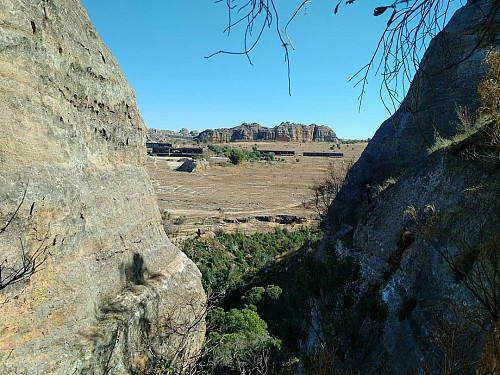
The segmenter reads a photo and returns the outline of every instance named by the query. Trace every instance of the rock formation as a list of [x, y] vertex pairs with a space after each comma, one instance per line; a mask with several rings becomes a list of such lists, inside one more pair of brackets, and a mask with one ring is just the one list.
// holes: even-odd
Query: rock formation
[[176, 170], [181, 172], [185, 172], [202, 171], [207, 169], [210, 168], [210, 164], [207, 160], [199, 159], [201, 160], [186, 159]]
[[[366, 196], [367, 191], [391, 177], [396, 177], [406, 169], [419, 163], [427, 157], [427, 151], [433, 144], [438, 136], [446, 138], [463, 131], [457, 114], [461, 108], [472, 114], [479, 104], [477, 85], [486, 72], [486, 67], [483, 62], [486, 51], [497, 43], [499, 37], [498, 14], [480, 48], [474, 49], [484, 17], [482, 13], [485, 8], [492, 5], [483, 1], [469, 1], [468, 6], [457, 11], [444, 30], [435, 37], [424, 55], [417, 73], [404, 100], [397, 111], [381, 125], [364, 151], [363, 156], [350, 172], [345, 188], [339, 195], [338, 204], [344, 205], [360, 196]], [[471, 54], [466, 60], [460, 61]]]
[[[487, 249], [494, 245], [499, 223], [498, 198], [500, 191], [498, 176], [498, 162], [464, 157], [465, 151], [481, 147], [483, 134], [479, 133], [454, 146], [429, 154], [428, 150], [435, 141], [436, 133], [443, 137], [449, 137], [462, 131], [456, 111], [457, 107], [463, 107], [473, 114], [479, 105], [477, 86], [487, 70], [483, 63], [487, 51], [499, 43], [500, 12], [495, 11], [491, 30], [479, 48], [475, 49], [485, 14], [492, 14], [491, 9], [498, 9], [498, 2], [491, 0], [471, 1], [457, 12], [443, 31], [432, 41], [408, 94], [398, 111], [382, 124], [358, 161], [349, 173], [343, 188], [330, 207], [328, 219], [329, 231], [328, 240], [335, 240], [337, 252], [357, 258], [362, 266], [363, 282], [358, 296], [379, 293], [388, 310], [385, 318], [378, 322], [368, 316], [362, 316], [356, 334], [361, 344], [355, 352], [348, 353], [348, 364], [363, 363], [362, 370], [375, 373], [408, 373], [427, 368], [433, 373], [441, 373], [438, 367], [445, 362], [445, 350], [454, 350], [456, 362], [451, 365], [459, 366], [458, 351], [468, 360], [477, 361], [481, 349], [480, 344], [485, 332], [475, 324], [480, 320], [484, 326], [496, 319], [459, 279], [464, 276], [453, 272], [440, 250], [457, 262], [472, 249]], [[453, 327], [462, 327], [464, 335], [452, 347], [444, 331], [451, 335]], [[325, 314], [316, 321], [330, 321], [336, 317]], [[341, 231], [342, 226], [353, 229], [347, 235]], [[467, 367], [464, 373], [473, 373], [473, 368]], [[442, 69], [445, 63], [451, 64], [449, 69]], [[353, 317], [361, 311], [354, 308]], [[489, 265], [482, 272], [491, 272]], [[324, 336], [333, 335], [325, 331]]]
[[0, 374], [126, 374], [138, 372], [161, 358], [172, 359], [175, 351], [178, 360], [198, 349], [203, 336], [203, 314], [204, 296], [198, 268], [170, 243], [163, 229], [155, 195], [144, 166], [145, 148], [145, 128], [136, 105], [135, 97], [113, 56], [100, 39], [78, 0], [3, 0], [0, 14], [0, 235]]
[[169, 130], [162, 130], [151, 128], [147, 128], [146, 131], [146, 142], [167, 143], [176, 143], [180, 141], [189, 141], [199, 133], [197, 131], [193, 131], [189, 132], [185, 127], [184, 130], [185, 131], [177, 132]]
[[198, 135], [197, 139], [204, 142], [215, 143], [223, 143], [241, 141], [275, 141], [298, 142], [338, 142], [338, 138], [333, 130], [326, 126], [322, 126], [314, 124], [308, 125], [310, 126], [285, 122], [273, 128], [264, 127], [256, 123], [249, 124], [245, 123], [239, 126], [229, 129], [226, 128], [213, 130], [205, 130]]

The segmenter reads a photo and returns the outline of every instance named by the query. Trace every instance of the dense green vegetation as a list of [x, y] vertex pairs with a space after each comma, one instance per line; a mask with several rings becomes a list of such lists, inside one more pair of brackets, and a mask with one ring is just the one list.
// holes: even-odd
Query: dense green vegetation
[[255, 368], [255, 366], [264, 368], [271, 352], [279, 350], [282, 341], [271, 336], [267, 329], [267, 323], [257, 314], [257, 306], [264, 300], [277, 300], [281, 292], [281, 288], [270, 284], [266, 289], [262, 287], [252, 288], [241, 300], [246, 302], [243, 309], [232, 308], [227, 311], [219, 307], [208, 312], [207, 319], [208, 326], [213, 328], [206, 338], [205, 360], [211, 363], [213, 373], [226, 373], [230, 371], [244, 373], [249, 369]]
[[[230, 234], [219, 232], [214, 239], [193, 238], [186, 241], [183, 250], [192, 259], [196, 262], [202, 273], [205, 289], [228, 293], [220, 306], [210, 311], [207, 316], [208, 333], [202, 360], [210, 364], [211, 374], [222, 374], [243, 373], [256, 366], [266, 366], [270, 359], [279, 364], [288, 356], [289, 350], [281, 350], [281, 340], [275, 333], [268, 330], [268, 320], [275, 327], [280, 327], [281, 331], [291, 329], [293, 333], [300, 324], [300, 317], [306, 306], [303, 301], [299, 302], [304, 307], [296, 313], [291, 310], [281, 310], [293, 316], [287, 318], [281, 313], [273, 315], [272, 310], [281, 305], [282, 287], [266, 282], [282, 272], [281, 266], [289, 263], [288, 259], [298, 257], [315, 249], [323, 235], [320, 229], [304, 229], [297, 231], [277, 230], [272, 233], [259, 233], [247, 236], [240, 233]], [[281, 280], [282, 284], [288, 286], [288, 282]], [[265, 319], [261, 316], [262, 312], [266, 315]], [[291, 292], [287, 291], [288, 299]], [[297, 333], [295, 340], [300, 337]]]
[[351, 144], [364, 143], [368, 143], [371, 139], [372, 138], [368, 138], [366, 139], [339, 139], [339, 142], [342, 144]]
[[274, 154], [272, 153], [258, 152], [256, 146], [253, 147], [251, 151], [243, 149], [236, 149], [229, 146], [208, 145], [208, 149], [213, 152], [218, 156], [224, 156], [228, 157], [233, 164], [237, 165], [244, 161], [258, 161], [262, 160], [267, 161], [274, 161]]
[[[214, 374], [225, 374], [240, 373], [264, 360], [284, 371], [299, 353], [300, 343], [307, 339], [307, 325], [311, 320], [311, 299], [315, 299], [315, 310], [326, 316], [335, 314], [338, 319], [327, 321], [336, 327], [328, 327], [328, 332], [339, 332], [333, 337], [325, 338], [325, 344], [342, 352], [356, 344], [360, 324], [368, 314], [374, 321], [381, 322], [385, 319], [386, 309], [377, 292], [371, 292], [366, 295], [360, 313], [354, 316], [349, 312], [359, 294], [359, 264], [352, 258], [339, 256], [330, 242], [321, 244], [323, 233], [318, 229], [305, 229], [297, 231], [278, 230], [273, 233], [258, 233], [247, 237], [240, 233], [230, 234], [219, 232], [214, 239], [195, 238], [185, 241], [184, 252], [197, 263], [203, 275], [203, 282], [207, 289], [227, 292], [219, 307], [209, 312], [207, 319], [209, 329], [204, 360], [210, 362]], [[323, 247], [318, 254], [319, 245]], [[328, 295], [323, 294], [328, 289]]]
[[230, 234], [220, 232], [212, 239], [193, 238], [186, 240], [183, 250], [198, 266], [203, 276], [203, 283], [208, 290], [217, 291], [231, 291], [250, 283], [260, 270], [264, 269], [271, 261], [275, 261], [277, 257], [297, 251], [306, 243], [310, 245], [318, 243], [324, 234], [318, 229], [304, 229], [297, 231], [277, 230], [272, 233], [258, 233], [248, 236], [240, 233]]

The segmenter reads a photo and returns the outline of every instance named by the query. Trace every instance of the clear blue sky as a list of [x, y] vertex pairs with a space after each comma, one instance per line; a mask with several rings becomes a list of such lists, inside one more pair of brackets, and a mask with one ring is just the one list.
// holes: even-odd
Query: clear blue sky
[[[330, 126], [342, 138], [370, 138], [389, 114], [380, 101], [379, 92], [380, 77], [372, 75], [359, 114], [358, 105], [359, 87], [354, 87], [349, 78], [370, 59], [389, 15], [374, 17], [372, 13], [375, 6], [387, 4], [378, 1], [358, 0], [353, 6], [342, 6], [338, 15], [332, 14], [336, 1], [316, 0], [309, 4], [305, 14], [302, 10], [287, 29], [296, 50], [290, 52], [292, 96], [288, 94], [287, 70], [284, 62], [284, 51], [277, 38], [275, 28], [267, 29], [260, 43], [251, 54], [253, 66], [242, 56], [219, 55], [207, 60], [203, 57], [222, 49], [238, 51], [242, 49], [242, 30], [233, 30], [229, 37], [221, 32], [227, 24], [227, 9], [224, 2], [173, 0], [81, 0], [99, 34], [116, 58], [136, 94], [138, 106], [147, 127], [179, 131], [183, 127], [193, 130], [236, 126], [244, 122], [255, 122], [271, 127], [285, 121], [307, 124], [313, 123]], [[302, 1], [276, 0], [282, 23]]]

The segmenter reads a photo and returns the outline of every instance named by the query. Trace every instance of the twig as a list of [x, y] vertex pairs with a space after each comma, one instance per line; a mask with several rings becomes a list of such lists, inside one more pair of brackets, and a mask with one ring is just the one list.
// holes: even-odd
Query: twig
[[295, 49], [287, 32], [287, 28], [288, 26], [292, 21], [296, 15], [305, 4], [313, 2], [311, 1], [313, 0], [304, 0], [300, 5], [295, 11], [285, 26], [284, 31], [290, 46], [291, 46], [294, 51]]
[[0, 234], [4, 232], [13, 220], [17, 214], [20, 208], [24, 202], [26, 196], [27, 190], [29, 184], [29, 180], [28, 180], [25, 187], [21, 201], [12, 215], [7, 221], [4, 227], [0, 229]]

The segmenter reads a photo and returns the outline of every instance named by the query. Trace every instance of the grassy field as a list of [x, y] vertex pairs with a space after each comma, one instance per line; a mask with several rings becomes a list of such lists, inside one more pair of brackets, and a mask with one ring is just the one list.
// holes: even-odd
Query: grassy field
[[[169, 237], [175, 242], [197, 233], [210, 236], [222, 229], [227, 232], [237, 231], [248, 234], [269, 231], [285, 226], [289, 228], [316, 225], [317, 215], [313, 209], [304, 207], [303, 203], [311, 197], [310, 187], [323, 179], [329, 163], [341, 163], [353, 159], [358, 159], [367, 143], [341, 145], [341, 149], [330, 150], [331, 144], [326, 143], [252, 142], [229, 143], [232, 148], [245, 148], [249, 150], [256, 144], [259, 150], [295, 150], [296, 157], [277, 157], [273, 163], [259, 162], [248, 162], [235, 166], [225, 159], [210, 159], [210, 168], [191, 173], [175, 171], [181, 163], [175, 159], [147, 157], [147, 167], [158, 197], [160, 209], [163, 213]], [[304, 157], [300, 154], [305, 151], [312, 152], [344, 152], [344, 158]], [[280, 215], [288, 215], [298, 218], [294, 223], [280, 224]]]

